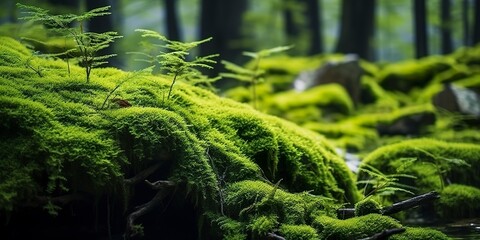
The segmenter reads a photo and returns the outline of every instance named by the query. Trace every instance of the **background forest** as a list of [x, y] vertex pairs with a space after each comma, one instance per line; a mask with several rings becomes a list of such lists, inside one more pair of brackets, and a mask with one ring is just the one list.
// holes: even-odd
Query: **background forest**
[[[259, 1], [239, 0], [232, 1], [208, 0], [76, 0], [64, 1], [60, 0], [22, 1], [7, 0], [1, 2], [0, 23], [14, 23], [18, 21], [19, 13], [15, 6], [16, 2], [35, 5], [60, 13], [84, 11], [102, 6], [111, 5], [112, 16], [95, 19], [89, 24], [90, 31], [104, 32], [112, 29], [125, 37], [116, 42], [114, 48], [119, 57], [114, 61], [109, 61], [115, 66], [130, 70], [139, 68], [138, 63], [131, 57], [127, 57], [124, 53], [137, 50], [140, 36], [133, 31], [138, 28], [150, 29], [165, 35], [171, 40], [190, 41], [212, 37], [212, 41], [200, 47], [200, 55], [219, 53], [220, 58], [238, 63], [244, 63], [243, 51], [255, 51], [281, 45], [295, 45], [288, 55], [312, 55], [326, 53], [354, 53], [367, 60], [381, 62], [423, 57], [429, 55], [449, 53], [462, 46], [471, 46], [480, 41], [480, 2], [473, 0], [398, 0], [394, 1], [382, 0], [366, 0], [362, 1], [348, 0], [268, 0]], [[21, 35], [22, 28], [17, 28], [16, 33]]]

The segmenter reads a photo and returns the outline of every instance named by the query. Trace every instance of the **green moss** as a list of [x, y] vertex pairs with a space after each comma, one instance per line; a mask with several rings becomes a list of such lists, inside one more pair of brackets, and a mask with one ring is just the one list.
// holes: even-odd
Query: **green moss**
[[311, 106], [322, 108], [324, 112], [338, 113], [347, 115], [350, 114], [353, 109], [353, 104], [348, 94], [344, 88], [337, 84], [326, 84], [309, 89], [301, 93], [293, 90], [277, 94], [267, 101], [268, 108], [271, 113], [278, 116], [284, 116], [293, 109], [303, 108], [307, 108]]
[[382, 109], [380, 110], [391, 109], [396, 109], [399, 105], [398, 101], [385, 91], [376, 81], [373, 77], [367, 76], [362, 76], [361, 81], [362, 85], [361, 98], [363, 104], [369, 104], [373, 103], [376, 109]]
[[441, 216], [446, 219], [453, 219], [472, 218], [480, 216], [480, 207], [478, 203], [480, 202], [480, 189], [476, 188], [476, 187], [457, 184], [453, 184], [444, 188], [440, 193], [441, 197], [437, 203], [436, 201], [436, 210], [439, 214]]
[[[125, 82], [133, 74], [110, 68], [100, 68], [92, 72], [90, 84], [84, 81], [84, 69], [70, 62], [70, 74], [64, 61], [33, 56], [26, 48], [10, 38], [2, 38], [0, 46], [0, 92], [7, 93], [0, 97], [1, 134], [0, 139], [0, 210], [12, 212], [22, 207], [24, 202], [34, 202], [40, 196], [46, 198], [80, 192], [99, 199], [107, 195], [115, 195], [111, 199], [125, 199], [127, 204], [135, 191], [130, 191], [123, 181], [156, 164], [161, 166], [150, 180], [169, 180], [177, 183], [176, 191], [196, 202], [195, 208], [199, 213], [212, 212], [219, 216], [222, 206], [230, 224], [219, 224], [221, 237], [241, 239], [253, 234], [260, 235], [283, 224], [300, 226], [311, 222], [315, 214], [331, 214], [334, 203], [355, 202], [361, 197], [354, 184], [354, 177], [342, 159], [336, 154], [332, 145], [321, 135], [284, 120], [255, 111], [250, 106], [219, 97], [210, 92], [181, 82], [177, 83], [170, 99], [165, 99], [171, 82], [163, 76], [137, 75]], [[133, 106], [125, 108], [105, 99], [121, 82], [122, 84], [113, 94], [115, 98], [127, 101]], [[44, 69], [41, 75], [29, 69], [23, 61], [30, 58]], [[274, 190], [274, 184], [261, 182], [279, 182], [282, 189]], [[131, 210], [136, 206], [125, 206]]]
[[[321, 198], [316, 199], [312, 198], [304, 197], [300, 194], [294, 194], [286, 192], [281, 189], [275, 189], [272, 185], [257, 181], [241, 181], [228, 186], [227, 193], [225, 200], [229, 215], [234, 216], [239, 216], [244, 219], [249, 215], [253, 215], [268, 216], [272, 215], [279, 216], [278, 221], [283, 223], [296, 224], [304, 224], [308, 218], [307, 213], [325, 209], [329, 206], [327, 201], [323, 202]], [[316, 204], [312, 205], [306, 204], [310, 202], [315, 202]], [[307, 206], [313, 207], [308, 209]]]
[[274, 231], [274, 227], [275, 229], [278, 224], [277, 217], [273, 215], [269, 216], [260, 216], [251, 220], [249, 225], [246, 227], [251, 231], [252, 235], [252, 239], [262, 239], [266, 238], [267, 234]]
[[480, 130], [473, 129], [455, 130], [447, 129], [443, 130], [442, 128], [442, 131], [436, 132], [432, 135], [432, 138], [449, 142], [459, 142], [470, 143], [474, 144], [480, 142]]
[[335, 219], [327, 216], [320, 216], [315, 219], [313, 225], [320, 234], [320, 239], [330, 240], [328, 239], [342, 240], [359, 239], [371, 236], [384, 230], [388, 229], [401, 227], [401, 224], [396, 220], [390, 217], [384, 216], [377, 214], [370, 214], [368, 215], [342, 220]]
[[[400, 173], [406, 173], [415, 175], [419, 180], [407, 183], [415, 186], [419, 183], [424, 182], [428, 182], [435, 185], [431, 186], [423, 186], [418, 192], [436, 190], [440, 190], [435, 182], [441, 181], [442, 182], [450, 181], [456, 183], [470, 185], [476, 185], [480, 184], [479, 171], [480, 147], [476, 144], [445, 142], [432, 139], [412, 139], [381, 147], [366, 156], [362, 162], [362, 164], [373, 166], [385, 174]], [[364, 179], [366, 176], [361, 171], [358, 179]], [[470, 166], [463, 165], [459, 161], [464, 162]]]
[[390, 237], [389, 239], [394, 240], [445, 240], [452, 239], [440, 231], [426, 228], [413, 228], [407, 227], [405, 232], [401, 234], [396, 234]]
[[375, 127], [379, 124], [390, 124], [403, 117], [405, 117], [423, 113], [427, 113], [434, 114], [435, 112], [434, 107], [430, 104], [422, 104], [420, 105], [416, 105], [408, 106], [401, 108], [393, 110], [387, 110], [382, 112], [372, 113], [366, 113], [349, 118], [344, 120], [343, 122], [360, 126], [369, 127]]
[[453, 61], [452, 59], [445, 58], [434, 56], [416, 60], [412, 60], [399, 63], [395, 63], [387, 66], [380, 71], [379, 76], [379, 82], [386, 90], [408, 91], [415, 87], [424, 87], [432, 80], [433, 76], [450, 68]]
[[333, 123], [309, 122], [305, 124], [304, 123], [303, 127], [319, 133], [323, 135], [337, 147], [354, 151], [358, 151], [366, 148], [370, 145], [374, 145], [378, 140], [379, 137], [376, 130], [352, 124], [347, 122]]
[[355, 206], [355, 216], [363, 216], [368, 214], [375, 213], [380, 214], [381, 212], [381, 208], [380, 204], [376, 201], [370, 198], [367, 198], [363, 200], [356, 203]]
[[287, 240], [310, 240], [319, 239], [319, 237], [315, 229], [310, 226], [306, 225], [292, 225], [284, 224], [280, 226], [280, 235], [286, 239]]

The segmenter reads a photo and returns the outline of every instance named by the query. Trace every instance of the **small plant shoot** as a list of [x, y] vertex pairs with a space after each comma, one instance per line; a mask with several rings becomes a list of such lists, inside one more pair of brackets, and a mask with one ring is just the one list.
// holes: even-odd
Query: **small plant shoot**
[[252, 70], [247, 68], [225, 60], [222, 60], [222, 64], [224, 64], [226, 69], [230, 71], [230, 73], [222, 73], [221, 76], [223, 77], [235, 79], [243, 82], [247, 82], [250, 84], [252, 93], [252, 103], [254, 108], [256, 108], [256, 102], [257, 98], [256, 93], [256, 85], [259, 83], [264, 81], [264, 70], [259, 69], [261, 59], [268, 57], [273, 54], [283, 52], [289, 50], [294, 46], [281, 46], [273, 48], [263, 50], [256, 52], [244, 52], [243, 55], [247, 56], [253, 59], [254, 63]]
[[134, 52], [146, 58], [139, 61], [144, 61], [157, 66], [168, 75], [172, 77], [172, 82], [168, 92], [167, 99], [170, 99], [174, 85], [178, 79], [182, 79], [192, 82], [205, 79], [206, 77], [202, 76], [197, 68], [203, 68], [212, 69], [212, 65], [216, 63], [216, 61], [212, 59], [219, 55], [215, 54], [202, 57], [197, 57], [189, 62], [188, 57], [191, 50], [203, 43], [210, 41], [211, 37], [203, 40], [191, 42], [183, 42], [170, 40], [157, 32], [151, 30], [141, 29], [135, 30], [140, 33], [143, 38], [148, 38], [159, 41], [159, 43], [144, 43], [147, 49], [151, 49], [153, 53]]
[[109, 11], [110, 6], [100, 7], [79, 15], [69, 14], [51, 15], [48, 10], [33, 6], [24, 5], [17, 3], [18, 8], [22, 9], [25, 16], [20, 18], [21, 19], [29, 21], [40, 22], [53, 31], [68, 38], [72, 38], [76, 45], [76, 49], [68, 49], [60, 55], [68, 56], [72, 54], [76, 56], [79, 63], [85, 70], [87, 83], [89, 82], [92, 69], [109, 62], [106, 59], [116, 56], [116, 54], [98, 55], [101, 50], [108, 48], [111, 43], [116, 39], [121, 38], [117, 32], [111, 31], [99, 33], [85, 31], [84, 24], [89, 20], [95, 17], [99, 17], [111, 14]]

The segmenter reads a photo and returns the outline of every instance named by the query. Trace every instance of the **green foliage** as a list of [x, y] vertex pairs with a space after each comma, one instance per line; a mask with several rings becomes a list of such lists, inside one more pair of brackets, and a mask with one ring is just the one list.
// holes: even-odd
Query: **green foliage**
[[247, 227], [252, 233], [252, 238], [255, 239], [264, 239], [267, 235], [269, 232], [273, 232], [274, 228], [279, 224], [275, 215], [271, 215], [269, 216], [260, 216], [251, 220], [249, 225]]
[[155, 31], [143, 29], [137, 29], [136, 31], [141, 33], [142, 38], [150, 38], [160, 42], [161, 43], [144, 43], [145, 50], [149, 52], [135, 52], [147, 58], [141, 60], [155, 65], [159, 65], [161, 69], [165, 71], [168, 75], [172, 77], [172, 81], [168, 92], [167, 99], [170, 99], [174, 85], [177, 79], [183, 79], [193, 83], [198, 82], [202, 83], [211, 82], [196, 69], [199, 68], [213, 69], [211, 65], [216, 63], [216, 61], [212, 59], [218, 56], [218, 54], [214, 54], [196, 58], [190, 61], [188, 59], [189, 52], [194, 48], [203, 43], [210, 41], [211, 37], [203, 40], [191, 42], [182, 42], [170, 40]]
[[440, 193], [441, 197], [435, 206], [436, 212], [442, 217], [446, 219], [456, 219], [471, 218], [478, 217], [480, 212], [480, 205], [478, 204], [480, 201], [480, 189], [476, 188], [476, 187], [457, 184], [453, 184], [445, 187]]
[[386, 197], [398, 194], [398, 192], [402, 192], [413, 195], [415, 194], [409, 190], [414, 190], [414, 187], [404, 184], [400, 183], [400, 178], [407, 178], [414, 179], [415, 176], [404, 174], [385, 174], [370, 165], [362, 164], [358, 174], [362, 174], [366, 180], [361, 180], [357, 181], [357, 185], [363, 188], [364, 195], [369, 196], [384, 196]]
[[[22, 19], [30, 21], [40, 22], [58, 33], [66, 39], [70, 38], [74, 40], [76, 44], [76, 49], [66, 49], [63, 53], [53, 55], [58, 56], [60, 55], [68, 57], [74, 53], [78, 55], [78, 60], [85, 70], [87, 83], [89, 82], [92, 69], [101, 65], [108, 63], [106, 59], [116, 56], [116, 54], [112, 54], [97, 56], [100, 51], [109, 47], [109, 46], [115, 39], [122, 38], [115, 32], [111, 31], [102, 33], [88, 32], [84, 31], [84, 23], [92, 18], [108, 15], [110, 14], [109, 10], [110, 6], [101, 7], [91, 10], [80, 15], [71, 14], [51, 15], [48, 10], [33, 6], [23, 5], [17, 2], [17, 7], [24, 10]], [[75, 24], [79, 27], [71, 27], [69, 26]], [[70, 68], [68, 68], [69, 74], [70, 72]]]
[[264, 76], [265, 72], [259, 68], [260, 60], [269, 56], [275, 53], [283, 52], [288, 50], [292, 48], [292, 46], [281, 46], [273, 48], [263, 50], [256, 52], [244, 52], [243, 55], [250, 57], [254, 63], [252, 69], [240, 66], [228, 61], [223, 60], [222, 63], [226, 66], [224, 67], [232, 73], [222, 73], [221, 76], [228, 78], [230, 78], [249, 83], [251, 88], [252, 94], [252, 102], [255, 109], [256, 107], [257, 96], [256, 89], [256, 85], [264, 80]]

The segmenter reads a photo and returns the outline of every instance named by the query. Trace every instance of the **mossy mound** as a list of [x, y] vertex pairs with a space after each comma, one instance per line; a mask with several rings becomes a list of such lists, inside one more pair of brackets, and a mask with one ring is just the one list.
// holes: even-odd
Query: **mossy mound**
[[480, 189], [472, 186], [468, 186], [457, 184], [453, 184], [444, 188], [441, 192], [441, 196], [440, 200], [436, 203], [436, 210], [440, 216], [441, 216], [445, 219], [458, 219], [480, 217], [480, 205], [478, 204], [480, 201]]
[[451, 64], [455, 63], [453, 59], [447, 59], [442, 57], [432, 56], [433, 57], [423, 58], [419, 60], [411, 60], [403, 62], [390, 64], [382, 69], [379, 74], [379, 82], [381, 86], [388, 90], [394, 90], [407, 92], [415, 88], [426, 86], [432, 79], [435, 75], [451, 68]]
[[355, 205], [355, 216], [362, 216], [374, 213], [380, 214], [381, 212], [381, 207], [379, 203], [373, 199], [371, 198], [366, 198], [361, 201], [357, 202]]
[[[388, 229], [399, 228], [403, 226], [398, 221], [390, 217], [384, 216], [377, 214], [369, 214], [363, 216], [342, 220], [335, 219], [327, 216], [321, 216], [316, 218], [313, 224], [318, 231], [321, 232], [320, 239], [330, 240], [329, 239], [341, 240], [360, 239], [369, 237]], [[438, 231], [429, 229], [419, 228], [408, 228], [404, 233], [392, 235], [389, 239], [445, 239], [449, 239], [446, 235]]]
[[270, 114], [282, 117], [295, 122], [300, 122], [305, 121], [305, 116], [300, 116], [296, 118], [294, 113], [296, 109], [301, 109], [303, 112], [306, 109], [318, 109], [319, 113], [311, 115], [319, 117], [316, 119], [310, 119], [310, 121], [315, 120], [320, 120], [322, 113], [326, 118], [329, 115], [336, 114], [349, 115], [353, 110], [353, 103], [345, 89], [337, 84], [328, 84], [326, 85], [318, 86], [302, 92], [298, 92], [293, 90], [274, 95], [272, 98], [266, 99], [264, 103]]
[[[447, 142], [431, 139], [412, 139], [389, 145], [379, 148], [367, 155], [362, 162], [361, 166], [371, 166], [379, 170], [385, 174], [407, 174], [415, 176], [415, 180], [402, 179], [407, 184], [418, 188], [417, 193], [422, 193], [435, 190], [440, 191], [443, 185], [448, 182], [476, 186], [480, 185], [480, 165], [479, 161], [480, 157], [480, 146], [476, 144]], [[363, 179], [369, 178], [368, 174], [360, 170], [358, 178]]]
[[[80, 195], [97, 208], [106, 208], [113, 198], [119, 211], [131, 212], [135, 207], [151, 200], [155, 192], [143, 184], [143, 179], [151, 181], [168, 180], [174, 184], [176, 190], [169, 194], [187, 202], [191, 200], [200, 220], [205, 212], [219, 213], [225, 197], [234, 195], [238, 185], [250, 179], [253, 186], [274, 186], [262, 182], [280, 182], [280, 187], [289, 192], [309, 191], [313, 194], [333, 199], [337, 202], [356, 202], [359, 198], [352, 174], [330, 144], [322, 136], [286, 121], [256, 111], [249, 106], [219, 97], [208, 91], [180, 82], [175, 84], [172, 98], [165, 99], [172, 80], [165, 76], [154, 76], [143, 72], [130, 73], [111, 68], [92, 69], [90, 83], [86, 83], [84, 69], [64, 61], [33, 56], [26, 48], [11, 38], [0, 37], [0, 91], [2, 95], [0, 102], [1, 132], [0, 211], [12, 213], [23, 208], [25, 203], [38, 207], [47, 206], [52, 213], [58, 213], [58, 206], [65, 206], [76, 200], [64, 200], [71, 194]], [[294, 220], [285, 213], [285, 218], [274, 215], [267, 217], [281, 224], [292, 224], [300, 227], [285, 226], [282, 231], [294, 234], [307, 234], [310, 230], [300, 230], [305, 221]], [[280, 205], [290, 206], [285, 199], [290, 199], [286, 191], [283, 196], [278, 189]], [[252, 222], [252, 231], [262, 224], [262, 218]], [[230, 196], [225, 213], [238, 206], [229, 204]], [[301, 206], [292, 205], [293, 211]]]

